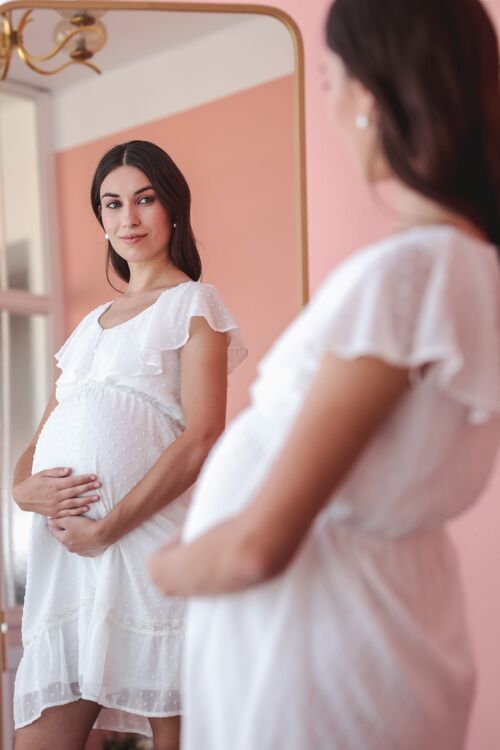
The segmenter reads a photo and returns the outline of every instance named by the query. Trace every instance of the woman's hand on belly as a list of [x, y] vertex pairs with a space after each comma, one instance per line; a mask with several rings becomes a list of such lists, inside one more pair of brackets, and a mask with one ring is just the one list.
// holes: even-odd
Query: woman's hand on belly
[[75, 553], [81, 556], [92, 557], [96, 556], [103, 552], [108, 545], [102, 542], [101, 523], [92, 519], [83, 517], [75, 518], [66, 517], [61, 519], [50, 519], [47, 523], [48, 531], [70, 552]]
[[54, 468], [41, 471], [30, 476], [13, 486], [13, 498], [21, 510], [56, 518], [81, 515], [87, 512], [90, 504], [98, 501], [101, 497], [95, 494], [83, 497], [84, 493], [95, 490], [101, 486], [95, 475], [87, 475], [71, 476], [71, 468]]
[[264, 582], [269, 576], [268, 571], [263, 568], [261, 559], [255, 552], [257, 548], [251, 537], [247, 536], [244, 523], [238, 515], [214, 527], [190, 543], [182, 543], [179, 535], [174, 535], [148, 562], [148, 573], [156, 587], [166, 596], [196, 596], [233, 593]]

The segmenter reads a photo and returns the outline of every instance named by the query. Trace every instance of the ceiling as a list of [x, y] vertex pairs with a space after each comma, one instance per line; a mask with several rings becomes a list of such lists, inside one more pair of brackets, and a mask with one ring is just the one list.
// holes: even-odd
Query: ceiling
[[[108, 40], [105, 46], [95, 57], [93, 61], [104, 72], [175, 47], [192, 43], [208, 35], [227, 30], [256, 17], [252, 14], [233, 13], [182, 12], [155, 10], [148, 11], [136, 10], [121, 11], [109, 10], [101, 18], [108, 32]], [[93, 71], [77, 66], [73, 66], [53, 76], [42, 76], [30, 70], [14, 53], [8, 76], [8, 81], [26, 84], [47, 90], [57, 91], [95, 75]], [[31, 54], [46, 54], [54, 45], [52, 34], [55, 26], [62, 18], [55, 10], [36, 9], [31, 23], [27, 26], [24, 36], [25, 47]], [[59, 65], [69, 58], [61, 53], [57, 58], [44, 64], [47, 68]], [[21, 15], [20, 11], [14, 11], [16, 26]]]

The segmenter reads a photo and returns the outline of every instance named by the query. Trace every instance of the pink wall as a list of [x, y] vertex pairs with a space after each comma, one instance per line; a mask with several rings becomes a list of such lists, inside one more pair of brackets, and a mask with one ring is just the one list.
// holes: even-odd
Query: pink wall
[[[300, 27], [305, 49], [307, 161], [309, 247], [311, 288], [315, 289], [325, 275], [335, 264], [358, 246], [381, 235], [387, 225], [387, 219], [375, 205], [367, 191], [358, 180], [331, 131], [324, 113], [324, 100], [318, 68], [322, 60], [324, 46], [322, 28], [330, 0], [274, 0], [273, 5], [291, 15]], [[500, 559], [497, 531], [500, 527], [500, 508], [498, 502], [500, 491], [500, 465], [482, 502], [456, 526], [456, 537], [462, 562], [472, 628], [481, 675], [468, 750], [498, 750], [500, 746], [500, 715], [497, 696], [500, 679], [500, 648], [498, 644], [500, 629], [500, 596], [497, 581]], [[500, 0], [489, 0], [485, 3], [500, 23]], [[255, 5], [265, 4], [254, 0]]]
[[250, 355], [230, 378], [228, 413], [229, 419], [247, 403], [249, 386], [254, 378], [256, 364], [276, 337], [298, 311], [295, 217], [294, 157], [292, 127], [292, 78], [285, 77], [166, 118], [58, 153], [56, 161], [67, 328], [71, 331], [86, 311], [118, 295], [107, 285], [104, 273], [105, 241], [89, 205], [89, 189], [93, 173], [99, 159], [109, 146], [131, 139], [152, 140], [170, 153], [187, 178], [193, 196], [193, 224], [204, 266], [203, 280], [216, 285], [239, 324]]
[[[355, 248], [380, 236], [388, 225], [388, 219], [376, 205], [351, 168], [329, 126], [324, 110], [324, 96], [318, 69], [324, 53], [323, 30], [324, 18], [331, 0], [271, 0], [270, 4], [288, 13], [299, 25], [305, 48], [306, 117], [309, 247], [311, 287], [313, 291], [332, 267]], [[497, 539], [500, 526], [500, 463], [485, 496], [475, 509], [455, 525], [455, 536], [461, 557], [472, 630], [480, 672], [480, 679], [468, 750], [500, 750], [500, 714], [498, 700], [500, 680], [500, 588], [498, 581], [500, 566], [500, 546]], [[485, 4], [500, 26], [500, 0], [484, 0]], [[256, 0], [255, 5], [265, 4]]]

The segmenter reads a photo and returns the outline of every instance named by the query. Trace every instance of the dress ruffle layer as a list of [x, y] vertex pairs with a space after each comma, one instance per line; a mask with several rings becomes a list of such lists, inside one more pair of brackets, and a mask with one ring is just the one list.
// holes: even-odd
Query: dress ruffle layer
[[[188, 342], [190, 325], [192, 317], [204, 317], [214, 331], [228, 334], [228, 374], [247, 356], [239, 329], [215, 287], [204, 283], [190, 281], [164, 291], [154, 304], [129, 320], [110, 329], [102, 329], [98, 320], [111, 303], [101, 305], [86, 316], [55, 355], [59, 368], [63, 371], [57, 383], [66, 385], [85, 378], [92, 368], [92, 379], [103, 380], [115, 377], [163, 374], [162, 352], [179, 349]], [[99, 339], [105, 332], [126, 327], [130, 338], [130, 345], [126, 350], [121, 346], [107, 348], [105, 359], [94, 356]]]
[[[22, 727], [36, 720], [46, 708], [71, 702], [80, 698], [93, 701], [104, 707], [94, 727], [118, 731], [131, 731], [151, 736], [151, 728], [147, 717], [175, 716], [181, 714], [180, 695], [176, 682], [181, 666], [181, 653], [184, 628], [184, 620], [165, 623], [161, 631], [154, 632], [146, 627], [142, 633], [138, 627], [129, 630], [113, 612], [106, 612], [104, 607], [97, 613], [95, 605], [81, 604], [73, 616], [65, 619], [62, 615], [59, 623], [49, 625], [35, 637], [26, 641], [23, 658], [17, 677], [18, 683], [30, 686], [30, 693], [16, 693], [14, 711], [16, 727]], [[169, 664], [169, 670], [159, 673], [158, 664]], [[44, 659], [40, 661], [40, 653], [44, 653]]]

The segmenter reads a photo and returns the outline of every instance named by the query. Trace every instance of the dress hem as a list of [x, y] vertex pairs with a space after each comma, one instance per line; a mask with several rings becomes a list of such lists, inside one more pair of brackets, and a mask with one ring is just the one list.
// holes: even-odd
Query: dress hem
[[[98, 702], [94, 697], [90, 697], [87, 695], [83, 694], [70, 699], [58, 701], [44, 705], [41, 709], [34, 717], [29, 720], [19, 724], [15, 724], [16, 731], [30, 725], [40, 718], [45, 710], [54, 707], [66, 705], [79, 700], [88, 700], [98, 704], [101, 708], [124, 712], [133, 716], [139, 716], [146, 719], [153, 718], [170, 718], [183, 715], [182, 710], [177, 710], [165, 713], [146, 713], [138, 710], [130, 711], [123, 707]], [[153, 732], [146, 734], [134, 728], [127, 727], [114, 728], [116, 727], [97, 727], [93, 726], [91, 730], [98, 729], [102, 729], [105, 731], [127, 732], [135, 734], [140, 734], [147, 737], [151, 737]], [[98, 715], [96, 721], [100, 720]]]

